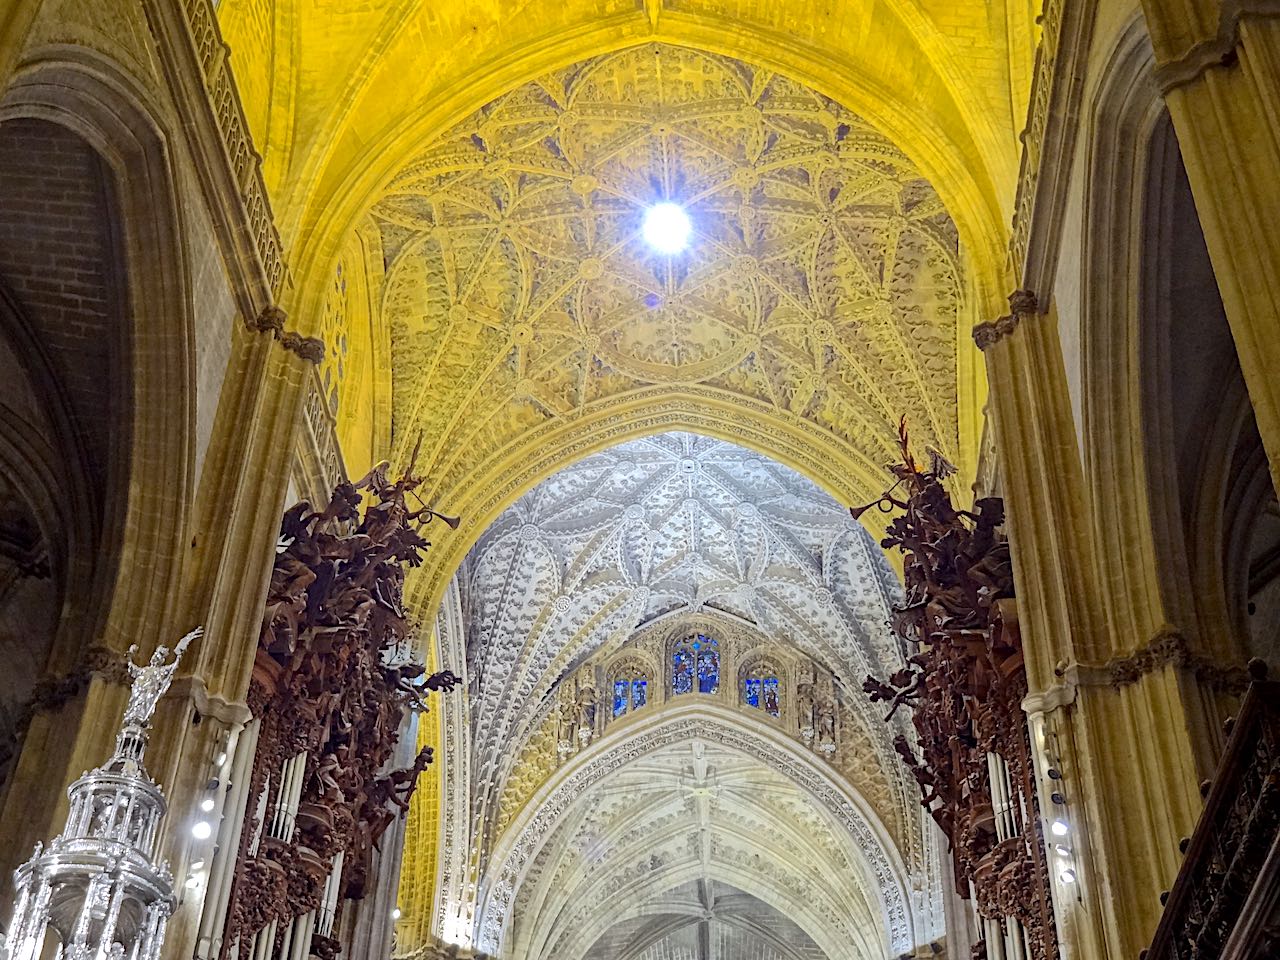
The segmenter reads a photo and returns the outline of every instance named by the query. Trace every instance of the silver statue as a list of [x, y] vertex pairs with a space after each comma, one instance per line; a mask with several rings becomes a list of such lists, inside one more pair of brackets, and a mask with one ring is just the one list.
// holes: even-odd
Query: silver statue
[[178, 642], [171, 662], [168, 649], [161, 645], [145, 666], [132, 663], [133, 646], [126, 661], [133, 683], [113, 755], [105, 764], [81, 776], [68, 790], [70, 809], [64, 830], [46, 846], [37, 842], [32, 858], [15, 871], [15, 905], [6, 943], [0, 949], [0, 960], [39, 960], [51, 940], [59, 960], [159, 960], [168, 919], [175, 905], [172, 876], [166, 862], [155, 860], [160, 825], [166, 809], [162, 791], [141, 766], [151, 719], [157, 703], [168, 689], [185, 647], [202, 633], [199, 627]]

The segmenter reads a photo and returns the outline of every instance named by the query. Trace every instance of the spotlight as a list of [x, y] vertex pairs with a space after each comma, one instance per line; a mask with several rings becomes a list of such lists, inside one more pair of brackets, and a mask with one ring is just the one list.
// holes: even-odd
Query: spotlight
[[192, 834], [196, 839], [203, 840], [208, 839], [212, 834], [212, 827], [208, 821], [200, 820], [192, 825], [191, 830]]
[[1050, 826], [1050, 830], [1053, 835], [1059, 837], [1064, 837], [1068, 835], [1069, 831], [1069, 827], [1065, 820], [1059, 818], [1054, 820]]
[[666, 255], [673, 255], [681, 252], [687, 247], [691, 231], [691, 224], [688, 216], [679, 205], [669, 202], [661, 202], [649, 208], [645, 215], [642, 230], [645, 241], [655, 250]]
[[192, 875], [186, 879], [185, 886], [189, 889], [193, 889], [199, 886], [200, 881], [198, 876]]
[[215, 758], [214, 763], [215, 768], [220, 769], [226, 762], [227, 758], [227, 754], [225, 750], [218, 752]]
[[1060, 881], [1065, 884], [1073, 884], [1076, 880], [1076, 873], [1071, 869], [1067, 868], [1062, 870], [1059, 874]]
[[391, 912], [391, 918], [394, 920], [398, 920], [401, 916], [401, 912], [400, 908], [396, 907]]
[[201, 802], [199, 806], [202, 812], [211, 812], [215, 806], [215, 801], [213, 797], [205, 797]]
[[198, 872], [204, 869], [205, 863], [204, 859], [198, 859], [192, 862], [190, 869], [193, 873]]

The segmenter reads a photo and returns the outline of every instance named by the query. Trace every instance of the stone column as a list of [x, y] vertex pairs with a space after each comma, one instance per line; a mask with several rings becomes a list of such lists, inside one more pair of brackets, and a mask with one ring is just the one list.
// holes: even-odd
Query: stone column
[[[318, 361], [317, 343], [282, 331], [283, 314], [270, 307], [254, 325], [238, 327], [220, 400], [218, 417], [196, 503], [195, 556], [184, 597], [185, 620], [206, 626], [188, 682], [176, 683], [152, 741], [151, 771], [165, 786], [170, 799], [166, 854], [181, 882], [189, 862], [197, 856], [208, 861], [216, 854], [211, 842], [195, 843], [189, 829], [212, 772], [211, 759], [230, 734], [250, 718], [244, 702], [256, 650], [279, 529], [311, 365]], [[204, 906], [204, 887], [188, 892], [170, 922], [164, 958], [191, 958]], [[218, 849], [217, 857], [235, 856], [235, 851]], [[228, 757], [223, 770], [231, 770], [236, 757]], [[197, 726], [191, 722], [197, 711], [203, 719]]]
[[[1177, 644], [1132, 650], [1144, 639], [1118, 635], [1108, 620], [1096, 551], [1091, 539], [1086, 493], [1055, 316], [1041, 313], [1033, 295], [1023, 290], [1010, 297], [1011, 314], [975, 328], [974, 337], [985, 358], [990, 385], [988, 414], [996, 435], [1030, 692], [1024, 704], [1030, 718], [1044, 820], [1061, 815], [1069, 823], [1065, 859], [1052, 854], [1055, 908], [1065, 957], [1131, 959], [1147, 944], [1161, 913], [1160, 893], [1171, 884], [1179, 866], [1178, 840], [1191, 832], [1201, 807], [1198, 786], [1206, 732], [1205, 703], [1184, 647]], [[1064, 884], [1058, 875], [1069, 866], [1077, 882]], [[1066, 803], [1056, 809], [1050, 798], [1057, 792]]]
[[1275, 0], [1142, 0], [1158, 65], [1156, 75], [1170, 112], [1263, 444], [1268, 455], [1273, 483], [1280, 489], [1280, 236], [1274, 228], [1275, 213], [1280, 210], [1280, 60], [1280, 3]]
[[[213, 859], [213, 842], [199, 843], [190, 832], [199, 804], [216, 772], [214, 759], [250, 716], [244, 702], [258, 637], [310, 364], [317, 362], [316, 343], [281, 331], [279, 311], [270, 311], [263, 323], [237, 325], [220, 399], [218, 417], [196, 494], [189, 555], [183, 558], [179, 595], [164, 598], [179, 612], [172, 620], [186, 629], [204, 623], [205, 634], [184, 660], [179, 676], [157, 708], [147, 759], [148, 770], [163, 787], [170, 803], [160, 850], [173, 869], [181, 902], [169, 925], [164, 956], [191, 957], [203, 903], [204, 888], [184, 888], [187, 866], [193, 858]], [[73, 779], [111, 755], [117, 723], [128, 697], [123, 648], [92, 644], [71, 673], [48, 683], [34, 713], [0, 815], [5, 833], [0, 855], [4, 876], [30, 854], [33, 842], [53, 837], [66, 813], [65, 789]], [[161, 581], [146, 565], [121, 571], [116, 588], [146, 598], [148, 581]], [[116, 647], [135, 640], [149, 654], [149, 644], [174, 642], [178, 636], [142, 635], [118, 638]], [[182, 524], [189, 518], [174, 515], [173, 523]]]

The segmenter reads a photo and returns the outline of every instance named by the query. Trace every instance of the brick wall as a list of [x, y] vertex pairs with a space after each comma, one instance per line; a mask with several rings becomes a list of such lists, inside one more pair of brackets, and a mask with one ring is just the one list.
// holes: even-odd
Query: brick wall
[[0, 124], [0, 279], [18, 300], [49, 355], [69, 404], [82, 450], [87, 455], [91, 486], [104, 492], [108, 456], [125, 414], [113, 401], [124, 342], [118, 288], [118, 271], [104, 167], [92, 148], [66, 129], [40, 120], [22, 119]]

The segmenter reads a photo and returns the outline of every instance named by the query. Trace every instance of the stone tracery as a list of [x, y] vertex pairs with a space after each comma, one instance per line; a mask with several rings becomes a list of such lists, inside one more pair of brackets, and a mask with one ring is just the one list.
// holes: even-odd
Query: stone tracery
[[[929, 829], [896, 766], [890, 734], [847, 684], [865, 664], [897, 665], [899, 652], [885, 622], [899, 587], [868, 533], [836, 501], [790, 469], [727, 442], [686, 434], [663, 434], [618, 445], [566, 468], [521, 499], [483, 535], [455, 580], [464, 632], [442, 633], [442, 662], [462, 662], [465, 639], [471, 741], [463, 767], [474, 772], [467, 802], [444, 811], [449, 841], [436, 922], [444, 929], [471, 928], [479, 946], [502, 935], [505, 909], [521, 915], [539, 885], [499, 859], [532, 810], [547, 811], [542, 793], [561, 767], [569, 775], [621, 738], [661, 721], [670, 710], [728, 709], [770, 729], [852, 791], [878, 824], [875, 840], [833, 797], [830, 816], [843, 843], [892, 851], [859, 881], [868, 900], [861, 935], [925, 943], [936, 929], [937, 861]], [[703, 688], [694, 672], [689, 694], [673, 690], [674, 650], [693, 641], [715, 645], [720, 683]], [[769, 888], [757, 874], [763, 851], [743, 852], [717, 832], [724, 865]], [[646, 704], [614, 715], [615, 682], [623, 675], [646, 678]], [[745, 704], [743, 680], [762, 671], [778, 681], [757, 708]], [[803, 788], [784, 815], [803, 822], [808, 808]], [[907, 864], [925, 886], [909, 890], [892, 863]], [[530, 841], [540, 850], [555, 822], [543, 820]], [[736, 734], [718, 729], [709, 746], [723, 750]], [[617, 882], [652, 888], [658, 873]], [[535, 858], [526, 862], [530, 877], [542, 877], [546, 869]], [[466, 906], [471, 884], [486, 901]], [[775, 835], [775, 850], [791, 849]], [[754, 774], [763, 786], [772, 774]]]
[[[424, 434], [429, 468], [443, 496], [458, 496], [479, 463], [547, 428], [655, 387], [681, 387], [703, 403], [751, 401], [763, 416], [829, 437], [864, 477], [874, 478], [898, 413], [908, 411], [943, 452], [956, 448], [955, 328], [961, 296], [955, 229], [933, 190], [901, 152], [857, 116], [783, 76], [693, 49], [656, 44], [605, 55], [544, 77], [495, 100], [422, 149], [394, 180], [374, 210], [388, 266], [384, 308], [392, 330], [396, 382], [394, 410], [401, 447]], [[682, 200], [694, 221], [695, 241], [687, 258], [677, 263], [655, 258], [637, 239], [644, 206], [664, 197]]]

